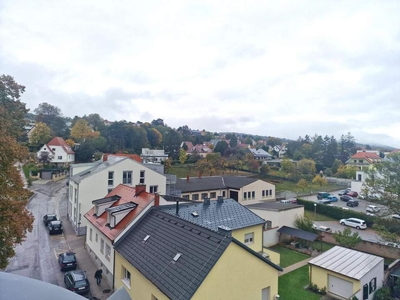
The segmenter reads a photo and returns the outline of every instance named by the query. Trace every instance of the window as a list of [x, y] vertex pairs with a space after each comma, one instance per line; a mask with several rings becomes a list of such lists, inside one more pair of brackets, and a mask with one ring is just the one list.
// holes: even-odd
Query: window
[[96, 232], [95, 241], [98, 242], [98, 234]]
[[140, 183], [143, 184], [145, 183], [145, 171], [143, 170], [141, 171], [140, 172]]
[[251, 196], [251, 192], [247, 192], [247, 198], [249, 198], [250, 200]]
[[106, 254], [105, 252], [106, 259], [110, 261], [111, 253], [111, 246], [107, 244], [106, 245]]
[[272, 227], [272, 221], [267, 220], [265, 225], [265, 229], [271, 229]]
[[201, 193], [201, 199], [204, 199], [208, 197], [208, 193]]
[[124, 267], [122, 265], [122, 281], [129, 289], [131, 285], [131, 275], [129, 271]]
[[223, 197], [226, 197], [226, 191], [223, 191], [222, 194]]
[[252, 191], [252, 199], [256, 198], [255, 197], [255, 191]]
[[109, 172], [108, 173], [108, 184], [109, 186], [113, 186], [114, 173], [115, 172], [111, 171]]
[[183, 195], [182, 198], [185, 199], [189, 200], [189, 195]]
[[56, 149], [54, 148], [52, 148], [52, 151], [56, 151]]
[[210, 198], [214, 199], [215, 197], [216, 199], [216, 192], [211, 192], [210, 194]]
[[244, 200], [248, 199], [247, 198], [247, 192], [244, 192], [243, 196], [244, 194]]
[[158, 186], [156, 185], [154, 186], [150, 186], [150, 193], [157, 193], [158, 191]]
[[100, 252], [103, 254], [104, 254], [104, 240], [101, 238]]
[[89, 240], [92, 241], [92, 238], [93, 230], [94, 229], [90, 228], [89, 235]]
[[272, 195], [272, 190], [273, 189], [269, 190], [269, 195]]
[[192, 200], [199, 200], [199, 194], [193, 194], [192, 196]]
[[264, 199], [266, 195], [266, 191], [264, 190], [262, 190], [262, 196]]
[[132, 184], [132, 171], [123, 171], [123, 184]]
[[58, 156], [58, 159], [62, 159], [62, 156]]
[[251, 244], [255, 243], [254, 242], [254, 233], [247, 233], [249, 234], [245, 234], [244, 238], [244, 242], [246, 245]]

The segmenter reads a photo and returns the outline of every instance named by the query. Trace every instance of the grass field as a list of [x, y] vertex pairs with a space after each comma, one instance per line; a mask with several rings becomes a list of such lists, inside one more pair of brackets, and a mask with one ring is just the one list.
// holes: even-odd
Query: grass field
[[337, 221], [337, 220], [332, 218], [318, 213], [314, 214], [314, 212], [309, 211], [305, 210], [304, 213], [304, 217], [308, 218], [314, 221]]
[[309, 285], [309, 272], [308, 265], [305, 266], [279, 277], [278, 282], [279, 287], [278, 292], [280, 296], [280, 299], [291, 300], [305, 299], [310, 300], [317, 300], [321, 298], [321, 296], [311, 292], [304, 288]]
[[270, 249], [276, 252], [280, 253], [280, 266], [283, 268], [287, 267], [293, 264], [308, 258], [309, 256], [292, 250], [279, 245], [277, 245], [270, 248]]

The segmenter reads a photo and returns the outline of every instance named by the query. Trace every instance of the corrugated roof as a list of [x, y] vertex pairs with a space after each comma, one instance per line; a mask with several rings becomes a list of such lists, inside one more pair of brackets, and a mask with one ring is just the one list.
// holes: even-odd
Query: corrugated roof
[[[232, 199], [225, 199], [218, 203], [218, 200], [210, 201], [210, 204], [206, 204], [202, 202], [179, 204], [179, 213], [178, 217], [188, 221], [210, 229], [214, 231], [218, 231], [218, 227], [221, 226], [227, 227], [231, 230], [234, 230], [256, 225], [264, 224], [265, 220], [260, 217], [244, 206]], [[171, 215], [176, 216], [176, 205], [164, 205], [159, 207], [159, 209]], [[192, 215], [197, 212], [196, 216]]]
[[[378, 264], [382, 262], [384, 258], [350, 249], [338, 246], [336, 246], [331, 249], [323, 253], [317, 257], [309, 261], [309, 264], [317, 266], [345, 276], [359, 280], [360, 279]], [[382, 265], [382, 273], [383, 271], [383, 263]]]
[[206, 177], [191, 177], [188, 179], [177, 178], [175, 189], [183, 191], [181, 192], [183, 193], [201, 191], [211, 190], [224, 189], [230, 188], [239, 189], [243, 187], [261, 179], [253, 178], [241, 176], [210, 176]]

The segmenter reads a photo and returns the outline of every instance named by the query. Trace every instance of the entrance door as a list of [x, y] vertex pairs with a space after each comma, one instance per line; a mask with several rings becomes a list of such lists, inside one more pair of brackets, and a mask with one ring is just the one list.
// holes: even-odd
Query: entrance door
[[262, 296], [261, 300], [269, 300], [270, 298], [270, 287], [268, 287], [263, 289], [262, 290]]

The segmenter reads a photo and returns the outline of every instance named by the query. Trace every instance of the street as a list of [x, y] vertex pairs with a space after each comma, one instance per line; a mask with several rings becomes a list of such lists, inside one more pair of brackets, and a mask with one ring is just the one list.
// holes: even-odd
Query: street
[[51, 213], [55, 213], [59, 217], [59, 209], [60, 205], [66, 205], [66, 180], [62, 180], [58, 182], [49, 182], [46, 184], [37, 184], [33, 183], [32, 189], [36, 194], [26, 207], [31, 211], [35, 218], [32, 232], [28, 232], [26, 239], [23, 243], [15, 248], [16, 255], [9, 261], [9, 264], [4, 271], [16, 274], [21, 275], [54, 284], [64, 287], [63, 274], [59, 269], [57, 261], [57, 254], [63, 252], [69, 248], [63, 234], [50, 236], [47, 229], [44, 225], [42, 219], [44, 214]]

